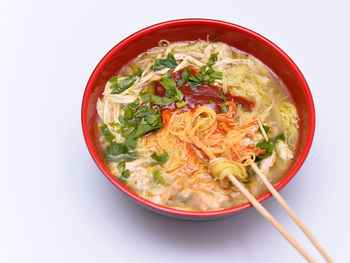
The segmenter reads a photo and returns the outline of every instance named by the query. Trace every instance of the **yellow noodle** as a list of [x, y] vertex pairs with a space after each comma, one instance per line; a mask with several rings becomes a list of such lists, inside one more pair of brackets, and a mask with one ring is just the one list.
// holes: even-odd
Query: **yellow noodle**
[[[247, 177], [246, 167], [255, 159], [254, 147], [249, 146], [249, 130], [233, 125], [231, 130], [226, 134], [217, 132], [218, 125], [217, 114], [210, 107], [204, 106], [199, 106], [193, 111], [184, 111], [178, 110], [174, 112], [165, 127], [154, 133], [142, 138], [141, 147], [155, 149], [157, 153], [166, 152], [171, 153], [168, 162], [163, 166], [163, 171], [167, 173], [176, 173], [178, 179], [177, 183], [185, 187], [193, 187], [193, 184], [186, 184], [186, 179], [191, 177], [198, 187], [192, 189], [203, 190], [207, 188], [203, 187], [203, 181], [209, 181], [213, 184], [213, 180], [207, 179], [211, 174], [222, 186], [224, 183], [224, 179], [231, 171], [240, 180], [245, 180]], [[220, 114], [221, 119], [225, 117], [233, 121], [232, 111], [229, 111], [225, 114]], [[208, 168], [209, 159], [214, 159], [218, 161], [213, 162]], [[219, 159], [214, 158], [219, 157]]]
[[298, 135], [298, 115], [295, 106], [290, 103], [286, 101], [282, 101], [280, 104], [279, 109], [279, 113], [281, 120], [282, 124], [284, 127], [284, 133], [286, 140], [290, 146], [291, 146], [295, 145]]

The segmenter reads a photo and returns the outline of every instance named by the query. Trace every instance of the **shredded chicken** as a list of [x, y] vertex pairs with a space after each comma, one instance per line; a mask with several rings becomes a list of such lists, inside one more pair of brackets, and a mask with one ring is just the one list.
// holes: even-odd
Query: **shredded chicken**
[[275, 145], [276, 153], [277, 151], [278, 156], [284, 160], [289, 160], [293, 158], [293, 154], [291, 150], [289, 149], [288, 144], [283, 141], [279, 140]]
[[265, 175], [267, 174], [269, 170], [273, 165], [274, 164], [276, 159], [276, 154], [274, 150], [271, 155], [267, 158], [262, 160], [260, 164], [260, 168], [259, 166], [261, 172]]

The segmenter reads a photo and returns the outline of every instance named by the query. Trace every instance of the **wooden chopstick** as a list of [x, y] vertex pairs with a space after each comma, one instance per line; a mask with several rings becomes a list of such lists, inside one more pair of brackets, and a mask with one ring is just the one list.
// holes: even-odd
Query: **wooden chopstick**
[[305, 226], [302, 222], [282, 197], [275, 189], [266, 177], [260, 170], [255, 163], [253, 163], [250, 165], [255, 172], [259, 177], [265, 185], [269, 191], [275, 198], [283, 208], [290, 216], [299, 227], [309, 239], [328, 263], [332, 263], [333, 261], [332, 260], [311, 233]]
[[[313, 263], [317, 263], [301, 246], [287, 231], [261, 204], [255, 198], [245, 187], [232, 173], [228, 177], [229, 179], [251, 203], [265, 219], [269, 221], [290, 243], [307, 261]], [[199, 148], [202, 149], [204, 153], [208, 156], [211, 161], [215, 159], [216, 157], [214, 154], [202, 147], [201, 143], [198, 142], [194, 144]], [[262, 174], [258, 167], [255, 164], [255, 168]]]
[[239, 182], [237, 178], [233, 175], [229, 175], [228, 177], [230, 180], [240, 191], [260, 213], [263, 217], [273, 225], [290, 243], [307, 261], [312, 263], [316, 263], [316, 262], [301, 246], [286, 230], [261, 204], [255, 198], [245, 187], [242, 183]]
[[[312, 243], [328, 263], [333, 263], [332, 259], [330, 258], [326, 252], [321, 246], [302, 222], [296, 215], [294, 212], [287, 203], [271, 184], [264, 174], [263, 174], [255, 163], [250, 164], [251, 167], [259, 177], [265, 185], [269, 191], [275, 198], [283, 208], [290, 216]], [[257, 122], [265, 140], [268, 141], [268, 138], [262, 125], [261, 121], [258, 120]]]

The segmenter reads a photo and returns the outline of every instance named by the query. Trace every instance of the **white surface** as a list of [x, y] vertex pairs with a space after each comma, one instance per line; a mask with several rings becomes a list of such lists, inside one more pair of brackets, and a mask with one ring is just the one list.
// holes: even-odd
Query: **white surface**
[[[281, 193], [336, 262], [349, 262], [348, 252], [350, 227], [349, 198], [349, 170], [345, 167], [349, 162], [349, 119], [350, 33], [349, 4], [335, 0], [329, 3], [298, 1], [212, 1], [207, 3], [191, 1], [168, 1], [148, 2], [123, 1], [122, 5], [114, 1], [62, 1], [40, 1], [2, 1], [0, 5], [0, 48], [1, 96], [0, 111], [2, 123], [0, 133], [0, 262], [147, 262], [277, 262], [304, 262], [300, 256], [253, 208], [229, 219], [203, 223], [178, 221], [149, 212], [124, 196], [99, 171], [89, 154], [83, 140], [80, 121], [81, 100], [86, 83], [93, 69], [106, 52], [128, 35], [146, 26], [170, 19], [190, 17], [204, 17], [230, 21], [249, 28], [267, 37], [289, 54], [303, 72], [313, 93], [317, 114], [317, 124], [314, 142], [309, 157], [300, 171]], [[320, 257], [273, 199], [263, 203], [319, 261]]]

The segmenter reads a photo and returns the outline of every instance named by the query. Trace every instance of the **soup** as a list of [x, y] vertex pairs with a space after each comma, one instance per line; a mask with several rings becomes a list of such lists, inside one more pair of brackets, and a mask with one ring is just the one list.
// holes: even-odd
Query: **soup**
[[138, 195], [155, 203], [173, 208], [185, 210], [203, 211], [225, 209], [247, 202], [245, 198], [229, 180], [227, 175], [232, 174], [256, 197], [267, 191], [249, 166], [254, 162], [273, 184], [278, 183], [284, 172], [290, 165], [298, 139], [298, 113], [284, 85], [266, 66], [252, 56], [242, 52], [224, 43], [204, 41], [170, 43], [164, 40], [156, 47], [141, 54], [107, 82], [103, 95], [97, 102], [99, 139], [100, 146], [111, 173]]

